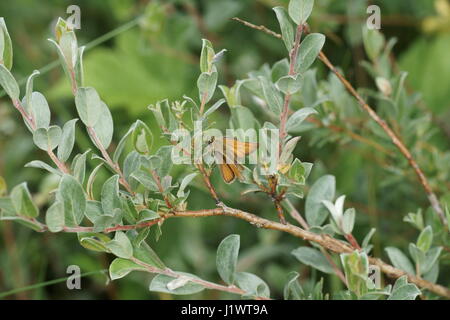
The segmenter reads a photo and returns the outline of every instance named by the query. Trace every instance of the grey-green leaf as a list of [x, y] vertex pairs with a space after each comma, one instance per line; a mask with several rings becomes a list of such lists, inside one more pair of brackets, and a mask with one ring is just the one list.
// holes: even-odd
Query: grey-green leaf
[[[159, 274], [153, 278], [149, 288], [150, 291], [160, 292], [173, 294], [180, 295], [185, 295], [194, 294], [202, 291], [204, 288], [202, 285], [189, 281], [190, 278], [199, 279], [197, 276], [187, 273], [177, 272], [181, 277], [174, 277], [166, 275]], [[169, 284], [181, 278], [184, 277], [183, 286], [173, 287]]]
[[288, 132], [294, 131], [298, 129], [299, 129], [299, 127], [306, 118], [312, 114], [317, 114], [316, 110], [312, 108], [307, 107], [298, 110], [293, 114], [290, 116], [288, 120], [286, 125]]
[[414, 268], [411, 262], [407, 256], [401, 251], [397, 248], [393, 247], [386, 247], [385, 250], [388, 255], [391, 262], [394, 266], [405, 271], [410, 274], [415, 274]]
[[280, 28], [282, 35], [283, 40], [288, 51], [289, 53], [292, 48], [294, 43], [294, 27], [286, 11], [283, 7], [278, 6], [278, 7], [273, 8], [276, 14], [280, 27]]
[[39, 212], [37, 207], [34, 203], [32, 199], [26, 183], [23, 183], [13, 188], [10, 195], [13, 206], [17, 215], [26, 216], [24, 217], [34, 218], [38, 216]]
[[102, 102], [97, 92], [94, 88], [90, 87], [82, 87], [78, 89], [75, 98], [75, 102], [77, 110], [81, 120], [86, 126], [90, 127], [94, 127], [99, 119], [102, 113], [103, 109]]
[[335, 272], [334, 271], [331, 265], [320, 251], [316, 249], [308, 247], [299, 247], [291, 252], [299, 261], [320, 271], [331, 274]]
[[255, 275], [247, 272], [237, 272], [235, 275], [236, 280], [236, 285], [240, 288], [246, 292], [245, 296], [258, 297], [263, 297], [270, 298], [270, 291], [268, 286], [262, 279]]
[[307, 20], [311, 14], [314, 6], [314, 0], [290, 0], [289, 4], [288, 9], [289, 14], [292, 19], [297, 25], [304, 24]]
[[109, 271], [109, 272], [111, 280], [114, 280], [122, 278], [130, 273], [130, 272], [135, 271], [146, 271], [145, 267], [142, 266], [130, 260], [125, 259], [121, 258], [117, 258], [113, 260], [114, 261], [110, 264]]
[[281, 112], [283, 105], [283, 99], [280, 93], [277, 89], [273, 83], [264, 77], [260, 76], [259, 79], [260, 83], [262, 87], [265, 99], [269, 108], [271, 112], [278, 116]]
[[106, 215], [107, 214], [112, 215], [113, 211], [118, 208], [121, 209], [122, 207], [122, 203], [119, 196], [119, 175], [114, 175], [105, 182], [102, 188], [101, 194], [101, 198], [102, 208]]
[[36, 130], [33, 134], [33, 140], [36, 145], [41, 149], [46, 151], [55, 149], [58, 145], [60, 143], [62, 132], [61, 128], [57, 126], [52, 126], [48, 128], [40, 128]]
[[0, 20], [0, 61], [3, 61], [3, 63], [8, 70], [11, 70], [13, 62], [13, 49], [11, 40], [5, 21], [3, 17], [1, 17]]
[[52, 232], [57, 232], [62, 231], [65, 224], [64, 209], [63, 205], [59, 202], [54, 202], [48, 209], [46, 213], [45, 219], [48, 229]]
[[79, 119], [73, 119], [69, 121], [63, 126], [61, 140], [57, 151], [57, 155], [60, 160], [64, 162], [68, 160], [73, 149], [75, 140], [75, 125], [78, 120]]
[[131, 243], [127, 236], [122, 232], [118, 230], [115, 235], [114, 239], [106, 243], [105, 246], [115, 255], [121, 258], [128, 259], [132, 257], [133, 255], [133, 248]]
[[430, 248], [432, 244], [433, 238], [433, 231], [431, 226], [428, 226], [424, 229], [423, 229], [419, 236], [416, 244], [418, 248], [424, 252], [427, 252]]
[[222, 240], [218, 247], [216, 259], [217, 269], [223, 281], [229, 284], [233, 284], [235, 277], [236, 268], [239, 250], [240, 244], [240, 239], [239, 235], [231, 235]]
[[62, 203], [64, 210], [65, 222], [67, 226], [78, 226], [83, 219], [86, 207], [86, 198], [82, 187], [78, 181], [72, 176], [65, 174], [60, 181], [58, 192], [56, 197], [58, 201]]
[[15, 79], [11, 73], [4, 65], [0, 64], [0, 84], [8, 95], [13, 100], [19, 100], [20, 92], [20, 90], [18, 84]]
[[198, 79], [197, 84], [199, 90], [199, 94], [200, 100], [206, 103], [211, 99], [215, 91], [217, 83], [218, 75], [217, 71], [212, 71], [214, 72], [204, 72], [200, 75]]
[[107, 105], [102, 101], [100, 101], [99, 119], [93, 128], [103, 148], [106, 149], [110, 146], [112, 140], [114, 129], [113, 119], [110, 111]]
[[305, 208], [306, 216], [308, 223], [312, 226], [320, 226], [326, 219], [328, 214], [325, 208], [322, 203], [323, 200], [327, 200], [330, 201], [334, 198], [336, 186], [335, 177], [330, 175], [325, 175], [317, 180], [313, 185], [310, 190], [306, 199], [305, 204]]
[[295, 68], [295, 71], [302, 74], [307, 71], [314, 62], [322, 49], [325, 43], [325, 36], [321, 34], [317, 33], [314, 33], [307, 35], [300, 45], [298, 56]]
[[285, 94], [293, 94], [299, 91], [301, 88], [303, 81], [302, 77], [299, 73], [294, 76], [289, 75], [281, 77], [276, 83], [276, 86], [279, 90]]

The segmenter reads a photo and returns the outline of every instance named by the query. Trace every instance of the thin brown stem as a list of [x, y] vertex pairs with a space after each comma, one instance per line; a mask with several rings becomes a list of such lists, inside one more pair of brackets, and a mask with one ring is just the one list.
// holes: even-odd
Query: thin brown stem
[[[284, 224], [262, 218], [253, 214], [223, 205], [219, 208], [191, 211], [179, 211], [172, 213], [161, 213], [161, 218], [135, 225], [117, 226], [103, 230], [105, 233], [123, 230], [129, 230], [142, 228], [151, 226], [169, 218], [198, 217], [223, 216], [231, 216], [248, 222], [256, 227], [261, 228], [281, 231], [302, 239], [306, 241], [312, 241], [333, 252], [338, 253], [351, 253], [354, 249], [346, 243], [331, 237], [325, 234], [317, 234], [289, 224]], [[379, 266], [380, 270], [392, 278], [397, 278], [406, 275], [411, 283], [415, 284], [422, 288], [427, 289], [439, 295], [450, 299], [450, 289], [444, 287], [419, 278], [404, 271], [396, 268], [376, 258], [370, 257], [369, 262], [373, 265]], [[64, 228], [64, 232], [92, 232], [94, 227], [75, 227], [73, 228]], [[42, 231], [48, 230], [42, 223]]]

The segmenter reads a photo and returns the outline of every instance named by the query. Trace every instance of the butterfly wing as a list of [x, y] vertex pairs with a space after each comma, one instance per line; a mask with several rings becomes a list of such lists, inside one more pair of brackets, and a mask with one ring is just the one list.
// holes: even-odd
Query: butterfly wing
[[227, 184], [229, 184], [233, 182], [235, 180], [236, 176], [235, 172], [231, 166], [233, 165], [226, 164], [219, 164], [219, 169], [223, 179]]

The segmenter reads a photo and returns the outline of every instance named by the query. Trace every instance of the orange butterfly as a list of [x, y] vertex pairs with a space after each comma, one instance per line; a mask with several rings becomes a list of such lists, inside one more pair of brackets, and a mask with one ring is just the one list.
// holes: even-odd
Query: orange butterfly
[[258, 145], [257, 143], [247, 142], [242, 142], [234, 138], [227, 138], [217, 139], [213, 136], [208, 143], [213, 146], [213, 151], [216, 155], [216, 161], [223, 179], [228, 184], [232, 183], [236, 178], [241, 179], [242, 177], [243, 166], [238, 163], [246, 156], [255, 151]]

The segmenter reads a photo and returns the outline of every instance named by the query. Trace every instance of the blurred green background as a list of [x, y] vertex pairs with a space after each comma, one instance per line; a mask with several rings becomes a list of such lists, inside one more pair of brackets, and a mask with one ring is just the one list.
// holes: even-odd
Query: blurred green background
[[[66, 7], [75, 3], [81, 7], [81, 29], [77, 33], [80, 44], [86, 44], [144, 15], [143, 22], [126, 29], [118, 29], [110, 39], [89, 49], [85, 54], [86, 85], [95, 87], [111, 109], [114, 118], [116, 143], [132, 122], [139, 118], [149, 124], [158, 138], [160, 133], [147, 106], [165, 98], [172, 100], [181, 99], [183, 94], [195, 96], [201, 38], [208, 38], [218, 50], [224, 48], [228, 50], [219, 70], [221, 84], [232, 85], [236, 79], [245, 78], [248, 72], [259, 68], [266, 62], [271, 65], [286, 56], [283, 42], [229, 20], [235, 16], [279, 31], [272, 7], [288, 3], [281, 0], [246, 0], [150, 1], [146, 0], [74, 1], [36, 1], [18, 0], [0, 2], [0, 14], [5, 18], [14, 46], [14, 62], [13, 73], [17, 79], [25, 78], [34, 71], [58, 59], [47, 38], [54, 38], [52, 28], [58, 16], [67, 17]], [[404, 246], [418, 235], [402, 221], [403, 216], [421, 206], [426, 208], [427, 201], [420, 191], [407, 187], [415, 178], [412, 174], [388, 185], [384, 183], [391, 173], [382, 166], [370, 161], [374, 149], [358, 142], [342, 144], [311, 142], [315, 131], [304, 133], [297, 152], [301, 160], [316, 163], [309, 183], [326, 172], [335, 175], [339, 192], [347, 194], [349, 203], [357, 209], [356, 237], [362, 238], [372, 227], [376, 228], [374, 255], [386, 258], [382, 248], [387, 245]], [[215, 269], [215, 250], [222, 238], [231, 233], [241, 234], [241, 249], [239, 269], [255, 273], [268, 283], [274, 297], [281, 297], [286, 275], [291, 271], [299, 271], [305, 284], [324, 275], [298, 263], [289, 252], [301, 244], [297, 239], [273, 231], [259, 230], [235, 219], [218, 217], [201, 219], [172, 219], [164, 224], [162, 238], [157, 242], [150, 240], [153, 247], [167, 265], [173, 269], [193, 273], [205, 279], [218, 282], [219, 278]], [[383, 34], [388, 38], [395, 37], [394, 57], [400, 69], [409, 72], [408, 83], [411, 90], [421, 94], [423, 106], [434, 113], [440, 147], [448, 149], [450, 126], [445, 120], [450, 117], [450, 58], [450, 6], [447, 0], [383, 0], [369, 2], [381, 6]], [[75, 263], [84, 272], [106, 269], [113, 257], [84, 250], [73, 234], [39, 234], [13, 223], [1, 222], [0, 227], [0, 292], [67, 276], [66, 267]], [[333, 63], [342, 68], [355, 87], [373, 87], [374, 83], [359, 63], [366, 58], [362, 45], [361, 26], [367, 16], [365, 12], [368, 0], [317, 0], [310, 24], [312, 30], [327, 35], [325, 51]], [[26, 180], [44, 210], [54, 178], [36, 169], [22, 167], [33, 159], [45, 159], [45, 154], [34, 147], [31, 137], [8, 99], [3, 96], [0, 100], [0, 176], [4, 176], [9, 188]], [[107, 283], [107, 278], [100, 274], [82, 278], [82, 290], [68, 290], [64, 282], [10, 295], [9, 299], [162, 299], [181, 298], [147, 291], [151, 275], [135, 273], [117, 281]], [[35, 79], [35, 88], [46, 95], [52, 110], [53, 122], [61, 124], [77, 116], [69, 84], [61, 69], [57, 67]], [[241, 186], [226, 186], [215, 173], [213, 178], [227, 204], [273, 219], [277, 218], [269, 200], [259, 195], [240, 196]], [[206, 191], [200, 186], [192, 189], [189, 204], [192, 209], [210, 207], [214, 205]], [[80, 126], [77, 130], [77, 151], [93, 148]], [[448, 192], [448, 177], [435, 176], [433, 187], [438, 186], [441, 196]], [[325, 292], [340, 288], [339, 279], [326, 275]], [[222, 298], [231, 296], [208, 290], [189, 298]], [[229, 112], [223, 107], [215, 120], [224, 127]], [[320, 63], [316, 63], [318, 78], [326, 78], [328, 73]], [[298, 201], [295, 206], [302, 212], [304, 201]], [[158, 139], [155, 148], [165, 143], [163, 139]], [[174, 168], [175, 175], [183, 168]], [[443, 271], [441, 277], [450, 278]]]

